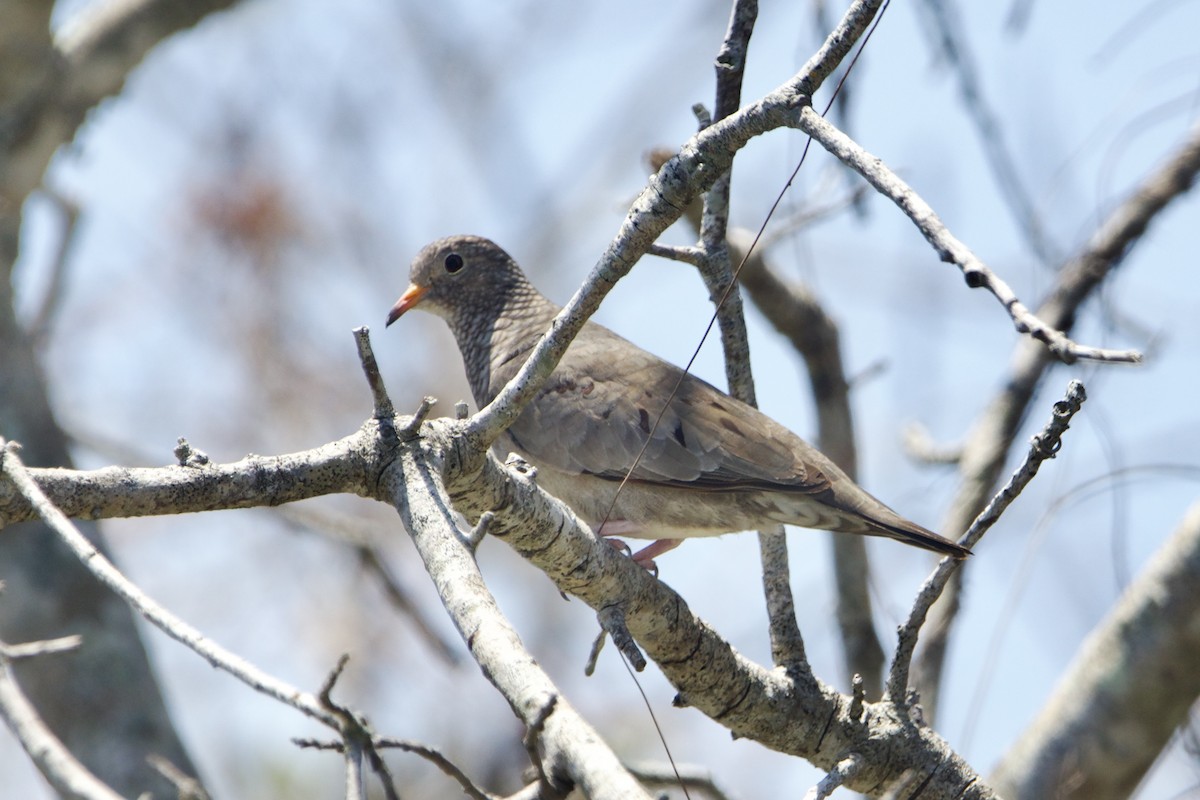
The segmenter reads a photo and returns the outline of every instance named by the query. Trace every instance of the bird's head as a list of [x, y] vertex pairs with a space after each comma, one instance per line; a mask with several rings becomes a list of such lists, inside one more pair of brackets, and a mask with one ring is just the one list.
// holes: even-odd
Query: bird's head
[[388, 313], [387, 322], [389, 326], [405, 313], [416, 306], [447, 319], [453, 325], [464, 316], [486, 315], [503, 307], [514, 290], [530, 287], [516, 262], [496, 244], [483, 237], [460, 235], [434, 241], [421, 250], [413, 260], [410, 271], [410, 285]]

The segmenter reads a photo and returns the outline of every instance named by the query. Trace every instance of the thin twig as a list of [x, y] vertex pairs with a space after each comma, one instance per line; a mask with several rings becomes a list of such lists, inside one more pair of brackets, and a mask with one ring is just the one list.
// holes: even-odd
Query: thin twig
[[210, 800], [210, 796], [201, 783], [193, 776], [189, 775], [167, 759], [157, 754], [147, 755], [146, 761], [153, 769], [174, 786], [177, 792], [177, 800]]
[[[1145, 178], [1097, 229], [1086, 247], [1057, 272], [1055, 284], [1037, 310], [1038, 318], [1069, 332], [1081, 307], [1138, 245], [1153, 220], [1191, 187], [1200, 171], [1200, 123], [1196, 123], [1165, 163]], [[1018, 343], [1011, 361], [1012, 365], [1001, 390], [976, 422], [965, 443], [960, 463], [961, 485], [941, 528], [951, 534], [964, 530], [985, 502], [1002, 474], [1005, 459], [1037, 389], [1054, 360], [1045, 348], [1027, 338]], [[958, 611], [961, 581], [955, 579], [931, 612], [925, 644], [914, 677], [931, 720], [936, 718], [936, 703], [949, 640]]]
[[44, 345], [48, 337], [56, 315], [65, 294], [66, 278], [73, 250], [78, 238], [78, 225], [80, 213], [79, 204], [71, 198], [56, 190], [43, 187], [44, 194], [53, 200], [62, 214], [63, 224], [52, 261], [51, 278], [40, 305], [28, 327], [28, 333], [35, 346], [39, 348]]
[[437, 402], [437, 398], [430, 396], [425, 396], [411, 418], [401, 428], [398, 432], [401, 437], [407, 439], [415, 436]]
[[0, 438], [0, 469], [32, 506], [38, 515], [63, 541], [95, 577], [119, 595], [135, 611], [172, 638], [190, 648], [214, 666], [227, 672], [259, 692], [274, 698], [323, 723], [337, 728], [335, 719], [319, 705], [317, 698], [277, 679], [208, 639], [196, 629], [162, 607], [123, 575], [48, 499], [23, 465], [15, 449]]
[[392, 422], [395, 415], [395, 410], [383, 380], [370, 340], [368, 326], [361, 326], [353, 329], [360, 362], [372, 394], [374, 409], [374, 416], [387, 431], [393, 431]]
[[0, 659], [11, 661], [65, 652], [76, 649], [82, 644], [82, 637], [77, 635], [72, 635], [54, 639], [11, 645], [0, 642]]
[[1016, 160], [1006, 145], [999, 120], [984, 97], [983, 86], [968, 48], [967, 35], [959, 15], [958, 5], [940, 0], [924, 0], [918, 7], [926, 7], [933, 43], [957, 78], [959, 94], [967, 114], [975, 127], [993, 176], [1032, 252], [1046, 265], [1056, 263], [1058, 259], [1055, 246], [1041, 226], [1039, 213], [1028, 191], [1021, 180]]
[[[56, 640], [17, 645], [0, 644], [0, 715], [37, 768], [53, 788], [61, 797], [85, 800], [121, 800], [120, 795], [98, 779], [70, 752], [41, 719], [36, 709], [21, 689], [11, 669], [11, 653], [31, 653], [37, 650], [46, 653], [61, 651], [64, 640]], [[0, 450], [0, 457], [9, 460]]]
[[1134, 350], [1113, 350], [1080, 345], [1032, 313], [1017, 297], [1010, 287], [989, 268], [964, 244], [953, 236], [928, 204], [878, 158], [869, 153], [809, 107], [799, 113], [798, 126], [844, 163], [852, 167], [878, 190], [903, 210], [938, 253], [942, 260], [956, 264], [960, 269], [969, 287], [986, 289], [997, 298], [1010, 316], [1017, 331], [1043, 343], [1056, 358], [1067, 364], [1082, 359], [1120, 363], [1137, 363], [1141, 361], [1141, 354]]
[[[1031, 447], [1024, 460], [1005, 485], [992, 499], [960, 540], [960, 544], [972, 549], [1035, 475], [1044, 461], [1055, 456], [1061, 447], [1061, 437], [1068, 427], [1071, 419], [1087, 398], [1082, 382], [1070, 381], [1064, 399], [1055, 403], [1052, 417], [1041, 433], [1033, 437]], [[908, 675], [919, 632], [930, 609], [962, 562], [948, 557], [940, 562], [919, 592], [906, 622], [898, 631], [898, 645], [888, 678], [887, 695], [895, 704], [907, 704]]]
[[803, 800], [825, 800], [830, 797], [835, 790], [839, 788], [848, 780], [854, 777], [866, 763], [860, 754], [851, 754], [839, 762], [816, 786], [810, 788]]
[[[372, 740], [372, 747], [377, 750], [394, 749], [414, 754], [436, 766], [442, 772], [458, 782], [464, 793], [474, 800], [493, 800], [493, 796], [478, 788], [461, 769], [437, 749], [416, 741], [376, 735]], [[343, 753], [346, 745], [340, 741], [325, 741], [309, 738], [293, 738], [292, 743], [301, 748], [328, 750]]]
[[547, 773], [538, 749], [538, 742], [544, 731], [546, 722], [554, 712], [559, 702], [559, 696], [555, 694], [547, 698], [542, 704], [533, 720], [527, 727], [522, 743], [532, 766], [538, 777], [538, 782], [542, 790], [541, 795], [549, 799], [562, 796]]

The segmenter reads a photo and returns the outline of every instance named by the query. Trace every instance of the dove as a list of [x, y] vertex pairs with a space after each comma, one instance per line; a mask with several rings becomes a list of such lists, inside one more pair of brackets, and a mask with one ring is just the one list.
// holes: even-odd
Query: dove
[[[640, 564], [654, 570], [654, 559], [687, 539], [763, 528], [780, 523], [852, 534], [883, 536], [961, 560], [971, 551], [900, 516], [859, 486], [822, 453], [772, 418], [595, 323], [587, 322], [548, 379], [496, 445], [502, 456], [511, 451], [536, 467], [538, 485], [570, 506], [597, 534], [657, 540], [632, 556]], [[418, 253], [411, 265], [409, 286], [389, 312], [388, 326], [414, 307], [434, 313], [446, 320], [457, 342], [476, 404], [486, 406], [518, 371], [561, 309], [536, 289], [513, 258], [491, 240], [461, 234], [433, 241]]]

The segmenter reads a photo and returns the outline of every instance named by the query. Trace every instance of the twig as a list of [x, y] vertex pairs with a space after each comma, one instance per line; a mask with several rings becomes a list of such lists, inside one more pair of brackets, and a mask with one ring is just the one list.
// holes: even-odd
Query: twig
[[1080, 345], [1032, 313], [1017, 297], [1010, 287], [994, 273], [964, 244], [951, 234], [933, 210], [924, 200], [882, 162], [839, 131], [809, 106], [800, 111], [798, 127], [810, 135], [831, 153], [858, 172], [880, 192], [896, 203], [914, 223], [943, 260], [958, 265], [969, 287], [986, 289], [997, 298], [1011, 317], [1016, 330], [1045, 344], [1054, 357], [1066, 363], [1073, 363], [1080, 358], [1106, 362], [1139, 363], [1142, 357], [1136, 350], [1113, 350]]
[[566, 794], [558, 789], [555, 783], [547, 773], [538, 750], [538, 742], [544, 731], [546, 722], [554, 712], [559, 702], [559, 696], [555, 694], [548, 697], [539, 709], [535, 717], [527, 727], [522, 743], [533, 768], [536, 772], [541, 790], [541, 796], [549, 800], [561, 797]]
[[[646, 661], [636, 644], [626, 625], [624, 611], [621, 605], [617, 604], [604, 606], [597, 615], [602, 630], [612, 638], [614, 644], [636, 672], [642, 672], [646, 666]], [[594, 647], [594, 652], [598, 653], [600, 648]]]
[[[716, 307], [715, 313], [721, 336], [727, 379], [732, 396], [753, 406], [757, 404], [750, 364], [748, 339], [741, 296], [736, 284], [727, 238], [732, 163], [704, 194], [699, 236], [704, 257], [699, 264], [699, 272]], [[719, 121], [733, 114], [740, 105], [746, 55], [758, 12], [757, 0], [735, 0], [726, 34], [715, 61], [716, 81], [716, 104], [712, 119]]]
[[78, 648], [82, 643], [82, 636], [73, 635], [49, 640], [45, 640], [14, 645], [13, 646], [0, 641], [0, 659], [10, 662], [26, 658], [30, 658], [64, 652]]
[[476, 550], [486, 535], [491, 522], [494, 518], [494, 512], [488, 511], [482, 514], [467, 538], [467, 544], [473, 551]]
[[376, 537], [366, 527], [348, 518], [321, 512], [309, 507], [284, 506], [278, 512], [284, 521], [297, 529], [317, 532], [353, 549], [361, 565], [377, 578], [389, 602], [415, 626], [417, 631], [435, 653], [450, 665], [456, 665], [463, 661], [459, 649], [438, 631], [433, 621], [412, 596], [411, 591], [389, 565], [387, 558], [376, 543]]
[[393, 422], [395, 411], [385, 386], [369, 337], [369, 327], [361, 326], [353, 329], [360, 362], [372, 394], [375, 418], [386, 432], [394, 433]]
[[44, 194], [54, 202], [62, 214], [63, 224], [52, 261], [51, 278], [41, 303], [28, 328], [28, 334], [35, 346], [40, 348], [46, 341], [65, 292], [66, 276], [72, 253], [77, 240], [78, 225], [80, 210], [78, 203], [57, 190], [43, 187]]
[[833, 792], [858, 773], [866, 761], [858, 754], [852, 754], [841, 760], [816, 786], [809, 789], [803, 800], [825, 800], [831, 796]]
[[366, 800], [366, 787], [363, 761], [365, 757], [380, 780], [383, 787], [386, 800], [398, 800], [398, 796], [389, 770], [374, 746], [375, 735], [362, 715], [332, 700], [332, 691], [349, 661], [349, 654], [343, 654], [339, 658], [334, 668], [327, 677], [318, 694], [319, 703], [339, 721], [338, 730], [342, 738], [342, 752], [346, 765], [346, 795], [349, 800]]
[[864, 708], [865, 696], [865, 690], [864, 681], [861, 675], [855, 674], [851, 678], [852, 692], [852, 697], [848, 715], [852, 720], [857, 721], [861, 720]]
[[785, 667], [793, 680], [809, 685], [815, 680], [807, 658], [803, 638], [797, 622], [794, 600], [790, 584], [790, 572], [786, 538], [781, 525], [774, 530], [758, 531], [758, 537], [761, 556], [764, 596], [766, 601], [773, 663]]
[[78, 637], [68, 637], [64, 639], [16, 645], [0, 644], [0, 715], [30, 758], [44, 777], [61, 797], [85, 800], [121, 800], [120, 795], [98, 779], [70, 752], [41, 719], [37, 711], [22, 691], [11, 669], [11, 660], [37, 652], [48, 653], [62, 651], [65, 640]]
[[417, 433], [432, 409], [437, 402], [437, 398], [430, 396], [425, 396], [422, 400], [414, 414], [399, 430], [399, 434], [402, 438], [407, 439], [414, 437]]
[[[467, 795], [475, 800], [493, 800], [493, 796], [478, 788], [462, 770], [437, 749], [415, 741], [383, 736], [374, 736], [371, 741], [372, 747], [377, 750], [394, 749], [414, 754], [436, 766], [442, 772], [455, 780]], [[292, 742], [300, 748], [326, 750], [343, 753], [346, 745], [340, 741], [325, 741], [309, 738], [293, 738]]]
[[1005, 143], [1000, 123], [983, 96], [983, 87], [968, 49], [966, 31], [962, 25], [957, 6], [944, 0], [924, 0], [918, 5], [926, 8], [933, 43], [956, 76], [962, 104], [975, 127], [993, 175], [1031, 250], [1045, 264], [1057, 263], [1058, 257], [1055, 246], [1041, 226], [1039, 212], [1020, 178], [1016, 162]]
[[[1069, 331], [1081, 307], [1135, 248], [1153, 220], [1192, 185], [1200, 168], [1200, 123], [1196, 123], [1169, 159], [1148, 176], [1098, 228], [1084, 250], [1072, 258], [1057, 274], [1055, 285], [1038, 308], [1038, 317]], [[1049, 353], [1037, 343], [1025, 339], [1017, 345], [1003, 389], [978, 418], [964, 446], [960, 467], [963, 482], [941, 529], [952, 533], [964, 530], [983, 505], [1004, 470], [1004, 461], [1036, 390], [1053, 361]], [[927, 636], [915, 677], [931, 720], [936, 718], [936, 701], [949, 638], [957, 615], [960, 583], [956, 578], [932, 611]]]
[[702, 264], [705, 258], [704, 250], [695, 246], [678, 246], [661, 244], [656, 242], [648, 248], [647, 254], [692, 265], [698, 267]]
[[963, 449], [962, 445], [947, 445], [936, 442], [926, 427], [918, 422], [910, 422], [902, 432], [902, 441], [906, 453], [910, 458], [925, 464], [938, 465], [955, 465], [959, 463], [962, 457]]
[[37, 514], [61, 539], [95, 577], [119, 595], [135, 611], [172, 638], [190, 648], [214, 666], [227, 672], [257, 691], [278, 700], [323, 723], [336, 727], [335, 719], [320, 706], [316, 698], [269, 675], [238, 656], [209, 640], [196, 629], [163, 608], [123, 575], [49, 500], [21, 462], [14, 448], [0, 439], [0, 469], [30, 503]]
[[[960, 544], [973, 548], [1037, 473], [1043, 461], [1056, 455], [1061, 446], [1061, 437], [1068, 427], [1071, 419], [1086, 399], [1085, 389], [1080, 381], [1070, 381], [1064, 399], [1055, 403], [1051, 420], [1040, 434], [1033, 437], [1031, 447], [1024, 460], [1005, 485], [992, 499], [960, 540]], [[898, 630], [898, 644], [888, 678], [887, 695], [893, 703], [908, 704], [908, 675], [919, 632], [931, 607], [941, 594], [952, 576], [962, 562], [951, 558], [943, 558], [919, 591], [906, 623]]]
[[194, 777], [187, 774], [167, 759], [157, 754], [152, 754], [147, 756], [146, 760], [149, 765], [175, 787], [177, 792], [177, 800], [210, 800], [210, 796], [201, 783]]

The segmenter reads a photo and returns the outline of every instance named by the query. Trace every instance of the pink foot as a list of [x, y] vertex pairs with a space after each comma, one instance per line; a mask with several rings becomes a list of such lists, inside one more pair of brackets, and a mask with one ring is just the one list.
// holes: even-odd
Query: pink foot
[[659, 539], [631, 556], [635, 562], [657, 576], [658, 570], [654, 558], [675, 548], [682, 544], [683, 539]]
[[[659, 539], [634, 554], [631, 549], [622, 539], [607, 538], [608, 543], [617, 549], [632, 557], [635, 562], [657, 576], [658, 570], [654, 558], [677, 547], [682, 543], [682, 539]], [[602, 537], [637, 534], [644, 530], [640, 525], [626, 520], [616, 520], [610, 519], [599, 526], [597, 530], [598, 535]]]

